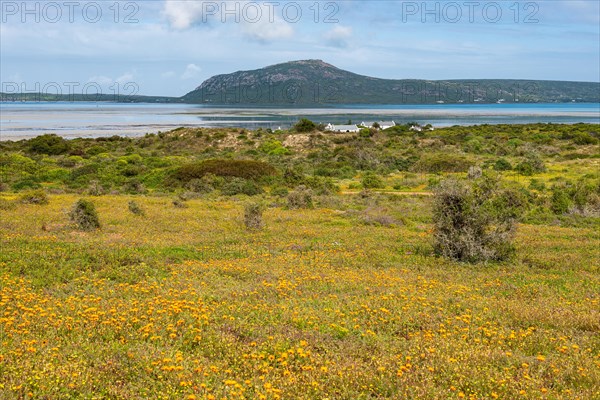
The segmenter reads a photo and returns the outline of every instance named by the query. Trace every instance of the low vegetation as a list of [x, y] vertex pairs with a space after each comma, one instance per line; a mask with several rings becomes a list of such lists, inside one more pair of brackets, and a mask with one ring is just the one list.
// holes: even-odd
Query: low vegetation
[[[68, 150], [41, 151], [28, 140], [0, 144], [0, 398], [326, 399], [409, 398], [444, 399], [591, 399], [600, 396], [600, 305], [598, 300], [600, 245], [599, 125], [542, 125], [454, 127], [414, 133], [405, 126], [366, 135], [311, 132], [225, 129], [184, 129], [133, 139], [119, 137], [67, 140]], [[50, 138], [39, 141], [51, 147], [63, 143]]]

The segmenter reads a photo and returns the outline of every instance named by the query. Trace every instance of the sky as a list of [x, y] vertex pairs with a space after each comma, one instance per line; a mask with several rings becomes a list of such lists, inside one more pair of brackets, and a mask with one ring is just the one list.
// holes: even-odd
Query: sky
[[257, 68], [292, 60], [321, 59], [340, 68], [364, 75], [394, 79], [532, 79], [600, 82], [600, 2], [596, 0], [486, 1], [382, 1], [366, 0], [344, 1], [201, 1], [197, 0], [89, 1], [66, 0], [44, 1], [0, 1], [0, 78], [3, 92], [42, 91], [53, 93], [92, 93], [182, 96], [213, 75]]

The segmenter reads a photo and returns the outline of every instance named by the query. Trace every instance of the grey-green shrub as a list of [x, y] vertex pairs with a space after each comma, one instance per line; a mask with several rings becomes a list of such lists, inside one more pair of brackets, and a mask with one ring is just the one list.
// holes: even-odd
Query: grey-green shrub
[[496, 178], [485, 176], [471, 183], [450, 179], [442, 181], [434, 191], [433, 221], [434, 225], [434, 250], [439, 255], [456, 260], [472, 262], [494, 260], [498, 261], [508, 259], [514, 252], [513, 241], [516, 230], [516, 221], [521, 211], [522, 206], [519, 195], [508, 189], [501, 188]]
[[129, 201], [128, 206], [128, 208], [130, 212], [136, 215], [143, 216], [145, 215], [145, 211], [143, 209], [137, 202], [132, 200], [133, 201]]
[[312, 190], [302, 185], [300, 185], [293, 191], [288, 194], [287, 201], [289, 209], [312, 208], [313, 206], [313, 195]]
[[74, 205], [69, 214], [70, 219], [80, 230], [89, 231], [95, 230], [100, 228], [100, 224], [97, 212], [95, 207], [93, 203], [89, 201], [84, 199], [79, 199]]
[[252, 230], [259, 230], [263, 228], [263, 220], [262, 215], [264, 210], [264, 206], [260, 203], [246, 203], [244, 210], [244, 223], [247, 229]]

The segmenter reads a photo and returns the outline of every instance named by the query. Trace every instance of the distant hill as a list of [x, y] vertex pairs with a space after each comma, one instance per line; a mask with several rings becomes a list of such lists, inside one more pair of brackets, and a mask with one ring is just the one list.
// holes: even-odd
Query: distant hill
[[181, 97], [150, 96], [102, 95], [63, 95], [32, 93], [0, 93], [0, 101], [100, 101], [130, 103], [186, 103], [197, 104], [257, 106], [322, 106], [340, 104], [434, 104], [438, 103], [455, 104], [517, 103], [535, 103], [600, 102], [600, 82], [590, 82], [492, 79], [458, 80], [420, 80], [410, 79], [396, 80], [376, 78], [357, 74], [340, 69], [321, 60], [302, 60], [278, 64], [259, 69], [218, 75], [209, 78], [194, 90]]
[[9, 102], [75, 102], [100, 102], [133, 103], [181, 103], [182, 99], [179, 97], [155, 96], [132, 95], [98, 94], [94, 93], [88, 94], [64, 94], [42, 93], [6, 93], [0, 92], [0, 101]]
[[439, 81], [407, 79], [399, 80], [381, 79], [357, 74], [343, 70], [320, 60], [303, 60], [283, 63], [255, 70], [237, 72], [213, 76], [205, 81], [193, 91], [182, 97], [183, 101], [187, 103], [258, 105], [315, 105], [338, 104], [383, 104], [492, 103], [503, 102], [507, 103], [524, 102], [544, 103], [559, 102], [600, 102], [600, 82], [583, 82], [497, 79], [483, 80], [443, 80]]

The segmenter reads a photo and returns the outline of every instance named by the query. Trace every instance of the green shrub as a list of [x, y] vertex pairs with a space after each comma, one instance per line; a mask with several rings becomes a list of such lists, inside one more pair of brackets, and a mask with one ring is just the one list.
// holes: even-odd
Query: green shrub
[[336, 185], [332, 179], [327, 177], [314, 176], [310, 176], [305, 178], [304, 183], [314, 191], [318, 195], [328, 195], [339, 191], [339, 187]]
[[380, 176], [374, 173], [369, 171], [369, 172], [364, 173], [361, 180], [362, 187], [366, 189], [372, 189], [383, 188], [385, 185], [383, 181]]
[[313, 122], [305, 118], [303, 118], [297, 122], [294, 126], [294, 129], [298, 132], [311, 132], [315, 130], [317, 125]]
[[573, 203], [569, 196], [564, 187], [553, 187], [552, 192], [551, 199], [551, 209], [553, 213], [559, 215], [566, 214], [570, 209], [573, 205]]
[[235, 160], [213, 159], [200, 162], [184, 165], [175, 170], [173, 178], [182, 183], [186, 183], [193, 179], [199, 179], [206, 175], [210, 174], [221, 177], [233, 177], [256, 180], [269, 176], [274, 176], [277, 172], [273, 166], [265, 162], [249, 160]]
[[248, 230], [259, 230], [263, 228], [263, 221], [262, 214], [263, 216], [264, 206], [260, 203], [247, 203], [244, 208], [244, 221], [245, 225]]
[[536, 179], [531, 179], [529, 186], [529, 189], [540, 191], [540, 192], [545, 191], [546, 187], [544, 182]]
[[37, 189], [41, 188], [41, 186], [35, 179], [31, 177], [27, 177], [16, 182], [11, 186], [13, 191], [20, 191], [24, 189]]
[[37, 190], [33, 190], [26, 192], [19, 196], [19, 203], [30, 204], [44, 205], [49, 203], [49, 199], [48, 196], [44, 190], [39, 189]]
[[95, 230], [100, 228], [100, 224], [97, 212], [95, 207], [93, 203], [84, 199], [79, 199], [74, 205], [72, 209], [69, 214], [70, 219], [80, 230], [89, 231]]
[[412, 167], [413, 170], [419, 172], [437, 173], [446, 172], [467, 172], [469, 167], [474, 163], [465, 156], [443, 153], [439, 153], [435, 154], [424, 154]]
[[70, 148], [70, 145], [68, 141], [54, 134], [45, 134], [47, 135], [42, 135], [29, 140], [28, 147], [30, 152], [39, 154], [56, 155], [64, 154], [68, 152]]
[[437, 254], [452, 259], [471, 262], [508, 259], [514, 252], [514, 247], [512, 243], [516, 229], [516, 219], [520, 213], [520, 207], [513, 203], [516, 197], [508, 190], [501, 189], [496, 179], [485, 176], [471, 184], [453, 179], [448, 179], [441, 182], [434, 192], [434, 210], [433, 214], [434, 228], [434, 249]]
[[273, 196], [280, 197], [282, 198], [288, 196], [289, 192], [289, 191], [286, 187], [280, 186], [278, 186], [271, 189], [270, 194]]
[[304, 177], [301, 171], [299, 171], [291, 167], [287, 167], [289, 168], [286, 168], [283, 174], [283, 179], [286, 184], [291, 186], [295, 186], [300, 184], [304, 181]]
[[494, 170], [499, 171], [505, 171], [512, 170], [512, 166], [510, 162], [503, 158], [499, 158], [494, 164]]
[[520, 162], [515, 168], [520, 174], [526, 176], [530, 176], [537, 173], [541, 173], [546, 171], [546, 168], [542, 160], [536, 155], [531, 155]]
[[260, 151], [269, 155], [287, 155], [292, 153], [288, 148], [284, 147], [280, 141], [276, 140], [267, 140], [260, 145], [259, 149]]
[[253, 181], [241, 178], [232, 178], [224, 183], [221, 189], [222, 194], [230, 196], [241, 194], [252, 196], [260, 194], [263, 192], [262, 188]]

